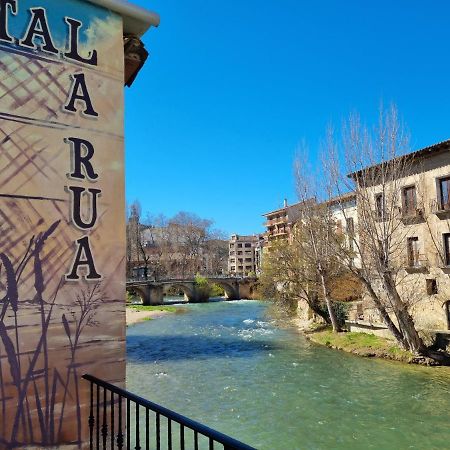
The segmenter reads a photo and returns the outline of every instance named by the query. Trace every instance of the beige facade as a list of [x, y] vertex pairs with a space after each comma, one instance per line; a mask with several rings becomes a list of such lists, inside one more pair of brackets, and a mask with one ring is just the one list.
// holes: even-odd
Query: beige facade
[[0, 130], [1, 147], [0, 168], [0, 296], [2, 303], [0, 318], [0, 381], [1, 399], [0, 448], [89, 448], [88, 418], [90, 403], [90, 385], [80, 378], [85, 372], [120, 386], [125, 385], [125, 221], [123, 91], [125, 72], [124, 34], [139, 35], [152, 24], [145, 10], [117, 1], [40, 0], [33, 2], [2, 2], [4, 18], [14, 3], [16, 11], [9, 18], [11, 39], [1, 45]]
[[255, 235], [245, 236], [235, 234], [231, 236], [229, 243], [229, 247], [228, 270], [229, 274], [239, 276], [246, 276], [257, 273], [257, 260], [255, 251], [260, 241], [259, 237]]
[[356, 267], [360, 267], [361, 262], [359, 257], [356, 252], [355, 241], [358, 242], [358, 215], [356, 194], [352, 192], [331, 199], [327, 203], [333, 217], [336, 223], [337, 231], [344, 234], [347, 242], [351, 250], [355, 251], [355, 256], [353, 263]]
[[[398, 253], [396, 260], [398, 267], [397, 284], [402, 297], [407, 299], [414, 321], [419, 329], [444, 330], [450, 329], [450, 155], [450, 141], [445, 141], [411, 154], [411, 163], [408, 168], [394, 183], [399, 184], [394, 188], [399, 191], [397, 207], [389, 213], [398, 216], [398, 224], [394, 239], [398, 240]], [[380, 199], [382, 188], [381, 184], [374, 184], [366, 188], [367, 196], [372, 199], [374, 209], [380, 208]], [[375, 309], [370, 307], [369, 301], [364, 303], [363, 320], [371, 322], [381, 322]], [[387, 219], [380, 218], [380, 226]]]

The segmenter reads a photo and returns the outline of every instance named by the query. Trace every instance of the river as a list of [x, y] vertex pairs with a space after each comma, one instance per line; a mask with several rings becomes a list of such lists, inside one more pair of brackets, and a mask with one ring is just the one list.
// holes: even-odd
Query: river
[[187, 312], [183, 314], [173, 314], [129, 327], [127, 333], [128, 354], [127, 379], [129, 390], [258, 448], [276, 450], [311, 449], [450, 449], [450, 371], [446, 368], [426, 368], [379, 360], [361, 358], [312, 344], [292, 327], [278, 327], [267, 315], [267, 304], [256, 301], [220, 302], [182, 306]]

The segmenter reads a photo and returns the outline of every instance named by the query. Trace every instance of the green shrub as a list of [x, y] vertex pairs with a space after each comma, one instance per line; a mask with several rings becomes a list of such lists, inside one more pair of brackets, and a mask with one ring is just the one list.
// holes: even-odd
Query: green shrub
[[335, 312], [338, 322], [341, 327], [345, 325], [345, 322], [348, 318], [348, 314], [349, 306], [347, 303], [341, 302], [333, 302], [333, 308]]
[[135, 301], [136, 301], [136, 294], [134, 292], [130, 293], [129, 291], [126, 291], [126, 303], [131, 303]]
[[220, 286], [216, 284], [212, 284], [211, 287], [211, 291], [210, 295], [213, 297], [220, 297], [225, 295], [225, 293], [224, 289]]
[[212, 289], [210, 284], [206, 278], [201, 276], [202, 275], [197, 274], [195, 277], [195, 283], [199, 301], [204, 301], [208, 300], [211, 296]]
[[[332, 302], [333, 307], [339, 326], [342, 327], [345, 325], [345, 322], [348, 318], [348, 312], [349, 306], [347, 303], [343, 302], [333, 301], [335, 302]], [[327, 307], [325, 303], [321, 303], [320, 308], [325, 314], [328, 318], [329, 316]]]

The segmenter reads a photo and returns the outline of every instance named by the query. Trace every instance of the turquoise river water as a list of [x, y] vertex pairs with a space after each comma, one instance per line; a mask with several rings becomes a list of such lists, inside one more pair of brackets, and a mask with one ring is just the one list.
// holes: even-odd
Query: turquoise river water
[[214, 302], [205, 304], [181, 306], [188, 311], [183, 314], [173, 314], [129, 327], [127, 333], [128, 355], [127, 371], [128, 389], [138, 394], [245, 442], [259, 449], [399, 449], [450, 449], [450, 373], [449, 369], [417, 367], [380, 360], [364, 359], [310, 343], [292, 327], [279, 327], [268, 317], [266, 304], [258, 301]]

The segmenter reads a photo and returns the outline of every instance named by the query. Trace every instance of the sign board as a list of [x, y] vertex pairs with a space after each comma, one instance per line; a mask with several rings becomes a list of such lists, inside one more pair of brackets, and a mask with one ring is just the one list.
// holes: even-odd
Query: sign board
[[83, 448], [87, 432], [89, 385], [81, 380], [82, 373], [90, 373], [113, 383], [123, 384], [125, 377], [125, 246], [123, 136], [123, 37], [121, 16], [87, 1], [75, 0], [0, 0], [0, 404], [0, 447], [43, 448], [53, 446]]

